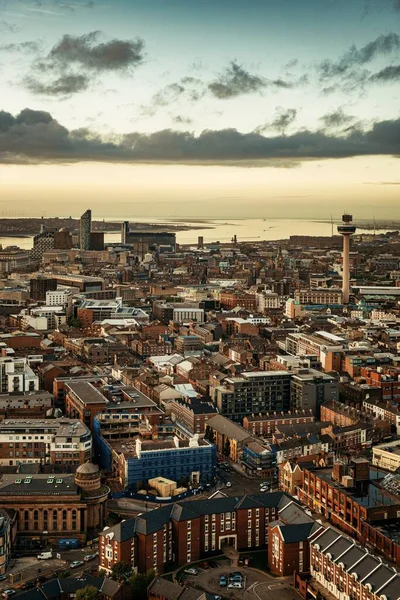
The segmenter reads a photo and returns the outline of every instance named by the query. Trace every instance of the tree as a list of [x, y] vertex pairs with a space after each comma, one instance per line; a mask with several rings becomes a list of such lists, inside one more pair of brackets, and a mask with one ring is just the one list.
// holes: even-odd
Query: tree
[[147, 589], [149, 585], [155, 576], [154, 571], [150, 570], [145, 574], [141, 574], [133, 575], [129, 580], [129, 584], [132, 589], [132, 597], [136, 600], [147, 600]]
[[82, 323], [79, 318], [78, 318], [71, 316], [68, 320], [68, 325], [75, 328], [81, 329], [82, 327]]
[[97, 588], [93, 586], [89, 585], [90, 586], [85, 586], [85, 587], [78, 590], [77, 591], [75, 595], [75, 600], [97, 600], [99, 597], [99, 593]]
[[127, 581], [131, 577], [132, 573], [132, 568], [130, 564], [126, 562], [122, 561], [117, 563], [112, 567], [111, 574], [111, 578], [120, 582], [123, 581]]

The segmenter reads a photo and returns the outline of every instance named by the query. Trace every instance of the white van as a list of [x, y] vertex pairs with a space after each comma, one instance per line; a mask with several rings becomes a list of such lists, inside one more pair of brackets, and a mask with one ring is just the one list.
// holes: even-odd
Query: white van
[[41, 552], [37, 557], [38, 560], [43, 560], [52, 559], [53, 557], [52, 550], [49, 551]]

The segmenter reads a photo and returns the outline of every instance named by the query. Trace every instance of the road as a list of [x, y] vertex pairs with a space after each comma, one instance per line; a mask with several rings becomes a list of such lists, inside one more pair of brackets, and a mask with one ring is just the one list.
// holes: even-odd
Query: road
[[[217, 480], [216, 484], [202, 493], [186, 498], [187, 501], [193, 501], [197, 499], [206, 499], [213, 493], [218, 490], [222, 490], [227, 496], [241, 496], [247, 494], [256, 494], [260, 493], [260, 478], [250, 478], [241, 471], [238, 466], [230, 462], [230, 471], [228, 472], [217, 465]], [[142, 512], [147, 512], [159, 507], [159, 503], [146, 501], [135, 498], [124, 497], [124, 498], [114, 499], [108, 500], [108, 509], [112, 512], [116, 512], [123, 516], [133, 517]], [[278, 489], [276, 484], [271, 487], [271, 492]], [[232, 485], [228, 487], [225, 485], [228, 481]]]
[[[18, 589], [24, 582], [34, 580], [40, 576], [45, 576], [49, 579], [53, 578], [53, 572], [58, 571], [69, 570], [70, 563], [77, 560], [83, 560], [84, 556], [95, 552], [96, 548], [93, 550], [86, 548], [80, 549], [60, 551], [60, 558], [56, 558], [57, 550], [53, 553], [54, 558], [46, 560], [39, 560], [34, 556], [26, 556], [12, 560], [10, 567], [7, 571], [7, 579], [0, 582], [0, 593], [8, 588]], [[97, 571], [98, 563], [97, 555], [92, 561], [86, 562], [80, 567], [71, 571], [72, 575], [77, 575], [83, 570], [90, 572], [93, 570]], [[13, 574], [18, 580], [11, 583], [9, 574]]]

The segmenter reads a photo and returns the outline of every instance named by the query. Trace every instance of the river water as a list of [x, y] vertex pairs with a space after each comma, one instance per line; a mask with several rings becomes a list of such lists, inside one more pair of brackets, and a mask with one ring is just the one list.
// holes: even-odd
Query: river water
[[[188, 220], [190, 221], [167, 219], [139, 219], [134, 217], [129, 220], [133, 223], [149, 222], [159, 225], [164, 224], [167, 231], [169, 225], [186, 224], [194, 229], [177, 232], [177, 242], [183, 244], [196, 243], [198, 236], [202, 236], [205, 243], [210, 243], [215, 241], [228, 242], [236, 235], [238, 241], [251, 241], [274, 240], [288, 238], [292, 235], [328, 236], [332, 235], [332, 225], [330, 221], [317, 221], [297, 219], [264, 219], [258, 218], [244, 219]], [[22, 237], [6, 237], [0, 237], [0, 242], [4, 248], [8, 246], [17, 246], [24, 249], [30, 249], [33, 244], [32, 236]], [[105, 242], [117, 242], [121, 240], [120, 232], [114, 233], [105, 233]], [[360, 233], [368, 232], [361, 226], [356, 230]], [[336, 224], [334, 224], [333, 233], [336, 234]], [[121, 219], [111, 219], [107, 221], [117, 221]], [[382, 230], [376, 229], [377, 234]]]

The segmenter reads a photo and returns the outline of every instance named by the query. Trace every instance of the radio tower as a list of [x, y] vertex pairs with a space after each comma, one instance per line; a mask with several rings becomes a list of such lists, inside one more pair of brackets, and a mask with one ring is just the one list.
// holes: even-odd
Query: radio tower
[[349, 258], [350, 248], [350, 236], [356, 232], [356, 226], [351, 223], [353, 219], [352, 215], [344, 214], [342, 217], [342, 224], [338, 226], [338, 233], [343, 236], [343, 281], [342, 285], [343, 299], [343, 304], [349, 304], [350, 286], [350, 262]]

